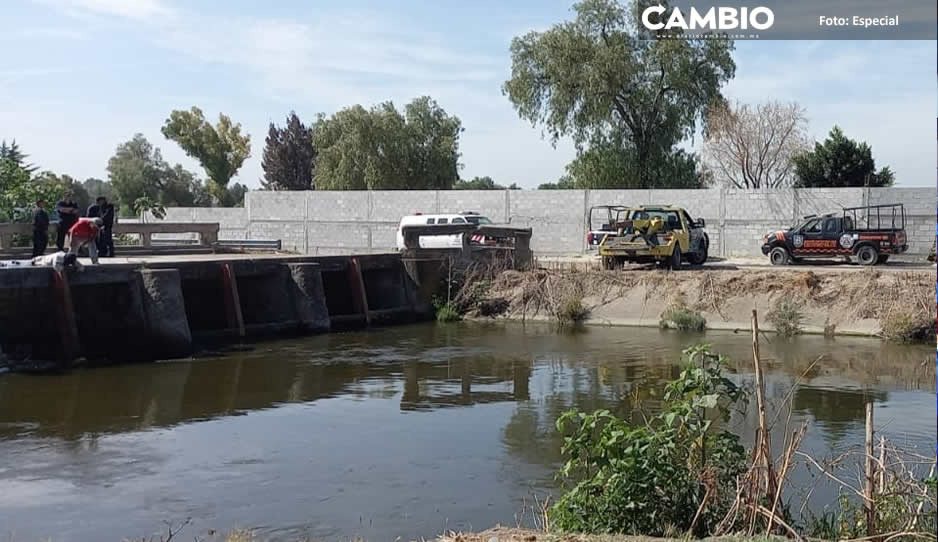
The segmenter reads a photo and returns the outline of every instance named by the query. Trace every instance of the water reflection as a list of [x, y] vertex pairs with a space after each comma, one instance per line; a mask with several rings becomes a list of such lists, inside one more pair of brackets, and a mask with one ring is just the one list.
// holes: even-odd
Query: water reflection
[[[659, 409], [661, 384], [677, 375], [680, 349], [704, 340], [731, 359], [737, 381], [750, 381], [751, 353], [748, 336], [725, 333], [688, 335], [648, 329], [596, 328], [566, 335], [545, 327], [465, 325], [393, 328], [252, 345], [247, 351], [191, 361], [80, 370], [62, 376], [8, 375], [0, 379], [0, 459], [0, 525], [14, 525], [18, 534], [67, 540], [98, 539], [103, 535], [133, 536], [168, 519], [195, 516], [203, 527], [255, 526], [261, 533], [331, 538], [361, 536], [371, 539], [431, 537], [445, 528], [485, 528], [497, 522], [513, 524], [521, 497], [552, 489], [561, 440], [554, 428], [555, 419], [568, 408], [608, 408], [625, 417]], [[861, 440], [865, 396], [876, 401], [885, 431], [930, 450], [936, 439], [932, 417], [935, 390], [934, 357], [929, 347], [894, 346], [870, 340], [803, 337], [795, 341], [765, 341], [762, 347], [770, 408], [783, 402], [796, 378], [804, 381], [793, 397], [794, 419], [813, 422], [804, 449], [819, 456]], [[754, 408], [734, 416], [731, 427], [751, 443]], [[57, 502], [64, 507], [52, 521], [43, 510]], [[775, 427], [773, 444], [780, 446], [784, 422]]]

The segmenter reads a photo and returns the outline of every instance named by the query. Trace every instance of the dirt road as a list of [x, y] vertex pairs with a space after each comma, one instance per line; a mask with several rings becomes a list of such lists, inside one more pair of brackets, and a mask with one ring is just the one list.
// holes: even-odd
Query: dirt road
[[[769, 263], [767, 258], [718, 258], [712, 257], [702, 266], [689, 266], [685, 264], [681, 269], [690, 270], [700, 269], [707, 270], [739, 270], [813, 271], [817, 273], [831, 272], [836, 273], [861, 272], [873, 269], [886, 273], [897, 273], [913, 271], [936, 271], [936, 264], [922, 260], [920, 261], [909, 257], [870, 267], [834, 260], [820, 260], [794, 265], [774, 266]], [[588, 255], [587, 256], [559, 257], [537, 257], [539, 266], [551, 269], [578, 268], [601, 269], [601, 262], [598, 256]], [[654, 265], [627, 265], [624, 269], [631, 270], [653, 269]]]

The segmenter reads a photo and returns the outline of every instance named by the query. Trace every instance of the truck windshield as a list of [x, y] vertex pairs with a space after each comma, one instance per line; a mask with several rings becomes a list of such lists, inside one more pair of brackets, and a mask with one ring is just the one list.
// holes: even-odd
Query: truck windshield
[[487, 225], [492, 224], [492, 221], [486, 217], [482, 216], [466, 216], [465, 218], [467, 222], [474, 224], [480, 225]]

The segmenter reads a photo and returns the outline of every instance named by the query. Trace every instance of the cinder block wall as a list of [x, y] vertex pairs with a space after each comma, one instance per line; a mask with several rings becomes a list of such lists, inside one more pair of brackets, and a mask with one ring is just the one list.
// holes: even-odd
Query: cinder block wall
[[926, 254], [936, 238], [936, 188], [845, 188], [840, 189], [737, 190], [731, 189], [679, 190], [444, 191], [368, 191], [248, 192], [243, 208], [168, 208], [166, 220], [185, 222], [220, 222], [222, 239], [280, 239], [284, 247], [308, 254], [323, 255], [396, 251], [396, 230], [401, 216], [416, 213], [476, 211], [495, 221], [533, 228], [532, 248], [540, 255], [575, 255], [585, 251], [586, 222], [590, 207], [597, 205], [671, 204], [685, 207], [694, 218], [705, 218], [711, 242], [711, 253], [720, 256], [761, 256], [760, 247], [762, 236], [771, 231], [790, 226], [804, 215], [838, 211], [842, 207], [870, 204], [901, 203], [905, 204], [911, 254]]

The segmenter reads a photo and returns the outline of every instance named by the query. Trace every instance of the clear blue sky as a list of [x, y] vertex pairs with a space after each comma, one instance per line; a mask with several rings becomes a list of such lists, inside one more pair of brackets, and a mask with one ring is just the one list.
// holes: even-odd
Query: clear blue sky
[[[243, 125], [252, 138], [252, 153], [237, 180], [255, 188], [261, 175], [260, 158], [269, 121], [281, 123], [291, 109], [305, 119], [355, 103], [367, 105], [390, 99], [399, 105], [426, 93], [463, 121], [461, 176], [489, 175], [501, 183], [517, 182], [528, 189], [557, 178], [574, 153], [568, 141], [555, 148], [541, 138], [540, 130], [519, 119], [500, 89], [510, 70], [508, 46], [512, 36], [570, 18], [571, 1], [539, 0], [456, 2], [347, 0], [342, 3], [296, 0], [261, 3], [251, 0], [39, 0], [4, 2], [0, 70], [0, 139], [15, 139], [40, 167], [79, 178], [106, 177], [106, 163], [117, 145], [139, 131], [162, 149], [164, 157], [203, 174], [201, 168], [158, 132], [170, 110], [198, 105], [213, 120], [221, 110]], [[772, 99], [798, 101], [807, 108], [811, 135], [821, 139], [836, 122], [852, 137], [870, 142], [878, 165], [891, 165], [902, 186], [934, 186], [936, 173], [936, 42], [737, 42], [737, 76], [725, 90], [730, 98], [750, 102]]]

